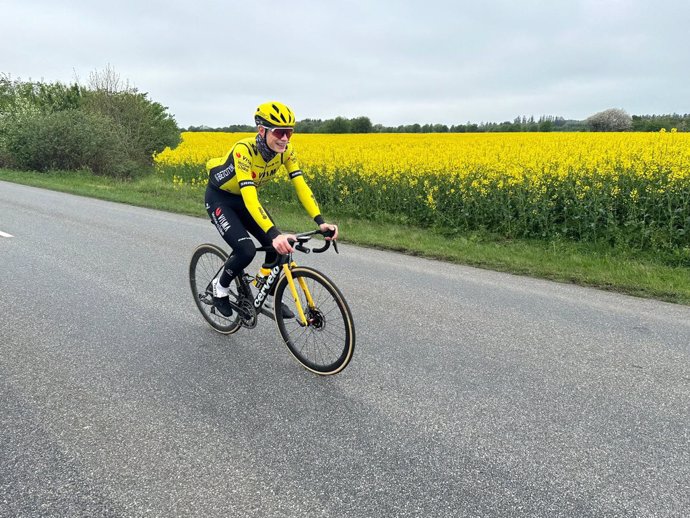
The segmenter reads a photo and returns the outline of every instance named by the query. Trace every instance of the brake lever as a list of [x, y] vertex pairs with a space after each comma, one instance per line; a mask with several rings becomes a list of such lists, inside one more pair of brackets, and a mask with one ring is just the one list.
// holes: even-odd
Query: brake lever
[[[326, 241], [327, 244], [332, 244], [336, 253], [339, 253], [338, 248], [337, 241], [333, 239], [331, 239]], [[331, 230], [328, 231], [324, 233], [324, 237], [328, 237], [331, 238], [335, 235], [335, 231]]]

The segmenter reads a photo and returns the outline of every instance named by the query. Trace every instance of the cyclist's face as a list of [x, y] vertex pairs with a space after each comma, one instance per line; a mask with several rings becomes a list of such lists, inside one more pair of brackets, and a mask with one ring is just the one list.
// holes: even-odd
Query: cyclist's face
[[260, 126], [260, 131], [262, 131], [265, 136], [268, 147], [273, 151], [279, 153], [283, 153], [286, 149], [287, 145], [289, 141], [289, 137], [283, 132], [277, 132], [279, 133], [283, 133], [282, 137], [278, 137], [275, 132], [274, 132]]

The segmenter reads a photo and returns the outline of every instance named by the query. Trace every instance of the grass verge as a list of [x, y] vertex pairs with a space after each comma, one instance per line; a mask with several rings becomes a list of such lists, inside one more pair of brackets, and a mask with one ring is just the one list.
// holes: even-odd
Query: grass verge
[[[508, 240], [485, 235], [461, 235], [450, 238], [432, 230], [379, 222], [331, 212], [325, 216], [341, 226], [343, 240], [354, 244], [385, 249], [489, 269], [594, 287], [637, 296], [690, 305], [690, 268], [665, 264], [653, 254], [643, 255], [590, 244], [566, 242], [546, 242], [530, 240]], [[0, 170], [0, 180], [8, 181], [112, 201], [206, 218], [203, 202], [203, 191], [186, 187], [176, 187], [154, 175], [128, 181], [96, 176], [86, 172], [64, 172], [40, 173]], [[298, 202], [290, 205], [267, 200], [266, 205], [283, 228], [304, 229], [310, 222]]]

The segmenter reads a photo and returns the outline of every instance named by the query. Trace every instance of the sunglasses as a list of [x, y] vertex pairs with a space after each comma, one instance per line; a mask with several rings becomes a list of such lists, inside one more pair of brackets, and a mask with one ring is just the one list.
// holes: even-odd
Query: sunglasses
[[294, 128], [269, 128], [265, 126], [263, 127], [272, 133], [276, 138], [281, 139], [284, 137], [290, 138], [294, 132]]

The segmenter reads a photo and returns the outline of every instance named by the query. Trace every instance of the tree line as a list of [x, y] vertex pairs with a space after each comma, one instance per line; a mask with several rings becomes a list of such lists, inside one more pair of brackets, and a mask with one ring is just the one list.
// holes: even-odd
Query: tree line
[[[538, 118], [523, 116], [517, 117], [512, 121], [474, 123], [470, 122], [452, 125], [440, 124], [414, 124], [394, 126], [387, 126], [372, 123], [369, 117], [363, 116], [349, 119], [341, 116], [330, 119], [305, 119], [297, 122], [295, 130], [300, 133], [346, 134], [351, 133], [477, 133], [504, 132], [575, 132], [598, 131], [622, 131], [655, 132], [664, 129], [668, 131], [674, 129], [680, 132], [690, 131], [690, 114], [640, 115], [628, 115], [624, 110], [613, 108], [596, 113], [584, 120], [568, 120], [563, 117], [543, 115]], [[251, 125], [231, 125], [224, 127], [214, 128], [206, 126], [191, 126], [185, 131], [253, 132], [256, 127]]]

